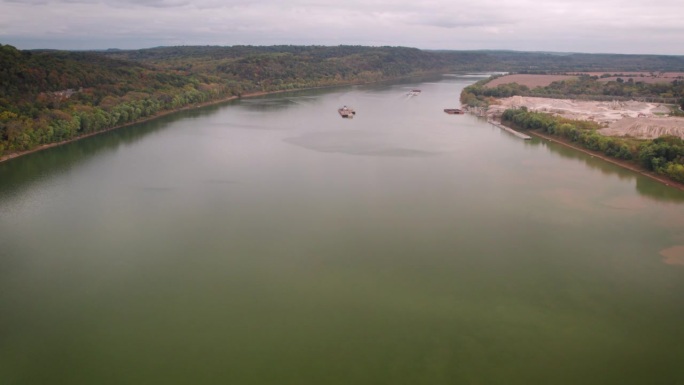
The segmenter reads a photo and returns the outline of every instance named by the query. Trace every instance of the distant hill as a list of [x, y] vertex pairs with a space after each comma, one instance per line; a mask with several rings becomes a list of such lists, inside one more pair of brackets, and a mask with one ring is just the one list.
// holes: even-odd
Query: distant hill
[[229, 47], [213, 46], [181, 46], [179, 47], [159, 47], [148, 49], [106, 53], [108, 56], [127, 60], [152, 63], [163, 63], [173, 59], [186, 58], [214, 63], [252, 56], [275, 54], [290, 54], [304, 61], [319, 63], [326, 59], [348, 57], [353, 55], [357, 59], [369, 59], [369, 56], [378, 55], [405, 62], [413, 66], [439, 67], [444, 66], [454, 70], [507, 71], [515, 72], [526, 71], [558, 72], [569, 71], [684, 71], [684, 56], [601, 54], [539, 52], [530, 52], [485, 50], [467, 51], [439, 50], [421, 50], [403, 47], [327, 46], [233, 46]]

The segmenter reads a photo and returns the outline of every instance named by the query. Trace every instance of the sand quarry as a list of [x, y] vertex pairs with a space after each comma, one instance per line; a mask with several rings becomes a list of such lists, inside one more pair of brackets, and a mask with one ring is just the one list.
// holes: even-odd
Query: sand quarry
[[[487, 112], [490, 117], [495, 117], [501, 114], [505, 109], [526, 106], [529, 110], [549, 113], [577, 120], [591, 120], [601, 124], [604, 128], [598, 132], [608, 136], [628, 136], [645, 139], [650, 139], [665, 135], [673, 135], [684, 138], [684, 118], [666, 117], [670, 112], [670, 108], [663, 104], [632, 101], [619, 101], [604, 102], [515, 96], [509, 98], [499, 99], [500, 104], [491, 106]], [[517, 83], [531, 88], [547, 86], [553, 82], [576, 79], [579, 74], [554, 75], [532, 74], [514, 74], [500, 77], [488, 82], [486, 87], [495, 87], [500, 84]], [[628, 72], [619, 74], [626, 79], [631, 78], [635, 81], [642, 81], [650, 83], [665, 82], [671, 82], [678, 79], [684, 79], [684, 72], [653, 73], [639, 72]], [[604, 72], [587, 73], [587, 75], [602, 76]], [[613, 77], [600, 79], [606, 81], [613, 80]]]
[[610, 136], [629, 136], [637, 138], [650, 139], [665, 135], [673, 135], [684, 138], [684, 118], [665, 116], [671, 111], [668, 106], [657, 103], [652, 103], [632, 101], [614, 101], [606, 102], [515, 96], [498, 100], [500, 104], [490, 106], [486, 114], [493, 117], [500, 115], [505, 109], [525, 106], [532, 111], [544, 112], [576, 120], [590, 120], [599, 123], [604, 127], [598, 132]]

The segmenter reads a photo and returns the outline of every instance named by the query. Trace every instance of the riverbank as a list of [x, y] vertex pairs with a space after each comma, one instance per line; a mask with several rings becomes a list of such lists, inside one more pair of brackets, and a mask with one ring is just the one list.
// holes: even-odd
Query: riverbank
[[565, 139], [552, 136], [533, 130], [525, 131], [531, 135], [556, 143], [557, 143], [576, 150], [605, 161], [630, 170], [641, 175], [645, 176], [664, 184], [678, 189], [684, 191], [684, 184], [669, 179], [649, 171], [635, 163], [609, 157], [599, 152], [586, 149], [575, 144]]

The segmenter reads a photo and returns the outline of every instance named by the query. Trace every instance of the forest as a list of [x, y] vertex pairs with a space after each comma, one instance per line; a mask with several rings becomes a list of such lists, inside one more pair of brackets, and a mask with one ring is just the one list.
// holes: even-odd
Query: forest
[[626, 71], [654, 70], [661, 71], [684, 71], [684, 56], [559, 54], [500, 51], [430, 51], [402, 47], [329, 46], [197, 46], [164, 47], [136, 50], [76, 51], [34, 50], [27, 51], [0, 44], [0, 156], [30, 150], [42, 145], [59, 142], [131, 123], [190, 106], [263, 92], [368, 83], [430, 73], [501, 71], [514, 72], [541, 71], [590, 71], [603, 70]]

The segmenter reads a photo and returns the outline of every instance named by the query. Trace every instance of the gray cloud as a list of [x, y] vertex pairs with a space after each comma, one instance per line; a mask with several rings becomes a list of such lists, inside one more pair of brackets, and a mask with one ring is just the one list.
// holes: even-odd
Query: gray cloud
[[653, 0], [646, 4], [641, 0], [550, 0], [541, 3], [535, 0], [485, 0], [470, 3], [441, 0], [423, 1], [350, 0], [346, 1], [296, 0], [285, 2], [269, 0], [234, 1], [205, 0], [0, 0], [0, 43], [17, 45], [21, 48], [55, 48], [82, 49], [111, 47], [138, 48], [157, 45], [194, 44], [234, 45], [239, 44], [322, 44], [403, 45], [429, 49], [489, 49], [684, 54], [684, 49], [675, 43], [684, 39], [684, 4], [677, 0]]

